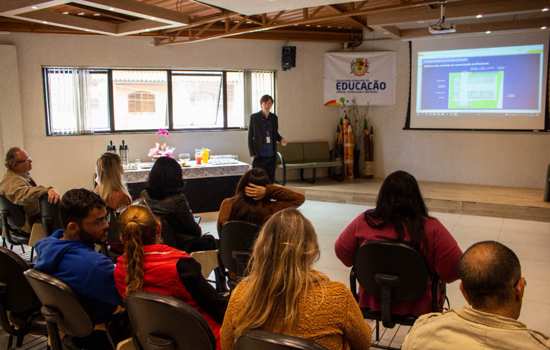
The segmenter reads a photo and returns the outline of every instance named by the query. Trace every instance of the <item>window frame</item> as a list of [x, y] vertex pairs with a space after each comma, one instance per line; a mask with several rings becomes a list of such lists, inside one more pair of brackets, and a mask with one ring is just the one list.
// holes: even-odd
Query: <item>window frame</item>
[[[91, 134], [85, 133], [58, 134], [52, 131], [51, 126], [51, 116], [49, 96], [50, 96], [50, 89], [48, 81], [48, 73], [50, 69], [59, 68], [96, 71], [103, 73], [107, 72], [107, 86], [109, 130], [102, 130], [94, 131], [93, 134], [103, 135], [116, 134], [135, 134], [156, 132], [159, 129], [141, 129], [115, 130], [114, 100], [113, 83], [113, 71], [119, 71], [123, 70], [132, 71], [165, 71], [167, 75], [167, 95], [168, 126], [167, 130], [171, 132], [193, 132], [216, 131], [229, 131], [248, 130], [248, 124], [247, 115], [257, 111], [247, 111], [251, 97], [250, 77], [253, 72], [268, 72], [273, 74], [273, 93], [272, 97], [276, 101], [277, 71], [268, 69], [190, 69], [180, 68], [176, 69], [148, 68], [111, 68], [89, 67], [65, 66], [42, 66], [43, 90], [46, 136], [82, 136]], [[223, 127], [201, 128], [174, 128], [173, 111], [173, 92], [172, 77], [179, 75], [193, 75], [194, 72], [197, 75], [214, 75], [219, 76], [220, 72], [222, 77], [223, 119]], [[243, 127], [229, 127], [228, 122], [227, 89], [227, 72], [243, 73], [244, 93], [243, 105], [244, 103], [244, 118]], [[273, 113], [276, 109], [276, 103], [273, 106]]]

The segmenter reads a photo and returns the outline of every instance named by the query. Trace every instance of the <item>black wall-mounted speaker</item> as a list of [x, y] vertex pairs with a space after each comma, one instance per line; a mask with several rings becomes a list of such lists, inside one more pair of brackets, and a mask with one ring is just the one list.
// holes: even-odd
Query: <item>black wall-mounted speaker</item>
[[292, 67], [296, 67], [296, 46], [283, 46], [282, 49], [282, 69], [284, 70], [288, 70], [292, 68]]

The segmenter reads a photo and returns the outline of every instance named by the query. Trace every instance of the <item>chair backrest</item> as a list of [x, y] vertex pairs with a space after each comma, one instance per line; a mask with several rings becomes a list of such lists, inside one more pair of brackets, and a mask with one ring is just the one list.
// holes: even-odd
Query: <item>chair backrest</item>
[[356, 253], [354, 268], [359, 283], [365, 290], [367, 294], [374, 295], [377, 299], [381, 298], [383, 286], [391, 287], [391, 298], [392, 302], [413, 301], [418, 299], [424, 295], [427, 285], [429, 276], [429, 272], [424, 259], [419, 252], [407, 244], [387, 241], [370, 241], [361, 246]]
[[43, 314], [46, 309], [49, 315], [55, 315], [55, 321], [60, 329], [67, 335], [75, 337], [82, 337], [90, 335], [93, 331], [93, 322], [81, 304], [76, 295], [67, 284], [56, 278], [47, 274], [38, 271], [34, 269], [30, 269], [25, 272], [25, 276], [43, 305]]
[[46, 233], [48, 236], [52, 233], [57, 229], [62, 228], [59, 206], [58, 204], [53, 204], [48, 202], [48, 194], [46, 193], [39, 198], [40, 211], [41, 217], [41, 222]]
[[304, 152], [304, 162], [313, 162], [330, 161], [330, 151], [328, 142], [324, 141], [320, 141], [318, 142], [307, 142], [303, 144]]
[[0, 283], [4, 284], [6, 289], [3, 304], [5, 310], [15, 314], [23, 314], [34, 311], [39, 310], [41, 305], [39, 300], [23, 273], [31, 267], [19, 256], [9, 249], [0, 247]]
[[303, 143], [299, 142], [300, 143], [288, 143], [287, 146], [279, 148], [279, 151], [282, 155], [285, 162], [290, 163], [299, 163], [303, 162], [304, 158], [304, 150]]
[[131, 325], [134, 332], [135, 338], [143, 350], [214, 350], [216, 346], [215, 338], [208, 324], [200, 314], [192, 307], [180, 300], [175, 298], [142, 292], [135, 292], [128, 296], [126, 302]]
[[232, 220], [234, 221], [229, 221], [224, 224], [220, 233], [219, 252], [220, 263], [229, 271], [234, 273], [238, 276], [242, 276], [246, 267], [253, 246], [258, 234], [259, 228], [257, 225], [244, 221]]
[[291, 350], [295, 349], [300, 350], [327, 350], [323, 347], [310, 340], [300, 338], [292, 336], [283, 335], [260, 330], [253, 330], [245, 333], [238, 339], [235, 348], [237, 350], [255, 350], [259, 349], [264, 350]]
[[7, 224], [14, 228], [19, 228], [25, 225], [26, 219], [25, 212], [22, 206], [15, 205], [10, 201], [3, 195], [0, 195], [0, 213], [3, 218], [7, 218]]

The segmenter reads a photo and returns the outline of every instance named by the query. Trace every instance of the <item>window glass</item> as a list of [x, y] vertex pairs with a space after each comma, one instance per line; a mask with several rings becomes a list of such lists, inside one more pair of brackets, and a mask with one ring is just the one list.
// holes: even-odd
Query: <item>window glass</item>
[[144, 70], [140, 71], [124, 70], [113, 70], [112, 74], [113, 78], [113, 99], [115, 126], [115, 130], [140, 130], [168, 128], [168, 110], [167, 106], [168, 96], [167, 71], [154, 71]]
[[180, 128], [224, 128], [223, 95], [223, 89], [222, 72], [210, 72], [210, 74], [179, 73], [175, 72], [172, 77], [173, 111], [173, 127], [177, 129]]

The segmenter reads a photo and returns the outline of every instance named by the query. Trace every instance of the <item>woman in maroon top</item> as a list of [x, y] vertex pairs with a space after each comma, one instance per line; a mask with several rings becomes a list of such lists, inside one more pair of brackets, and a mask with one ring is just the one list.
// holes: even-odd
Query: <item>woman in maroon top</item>
[[[352, 266], [357, 249], [367, 241], [382, 241], [387, 240], [405, 242], [409, 244], [424, 256], [430, 271], [437, 274], [442, 282], [449, 283], [458, 279], [458, 263], [463, 253], [455, 240], [443, 225], [435, 218], [429, 216], [417, 182], [413, 176], [403, 171], [396, 171], [386, 178], [380, 190], [377, 200], [376, 208], [362, 213], [349, 224], [340, 235], [335, 244], [335, 251], [338, 258], [347, 266]], [[403, 315], [420, 315], [432, 311], [431, 281], [429, 282], [424, 295], [421, 299], [413, 302], [403, 302], [392, 306], [392, 313]], [[379, 305], [373, 296], [364, 294], [364, 290], [360, 290], [360, 306], [374, 310], [379, 310]]]
[[177, 297], [196, 309], [202, 315], [209, 325], [216, 339], [217, 349], [220, 350], [219, 336], [220, 328], [227, 305], [227, 300], [216, 293], [214, 289], [202, 276], [200, 264], [185, 252], [164, 244], [158, 244], [161, 228], [159, 223], [149, 208], [137, 205], [131, 205], [120, 215], [120, 221], [124, 246], [124, 254], [118, 258], [114, 273], [115, 285], [120, 296], [124, 299], [133, 292], [141, 290], [162, 295]]

